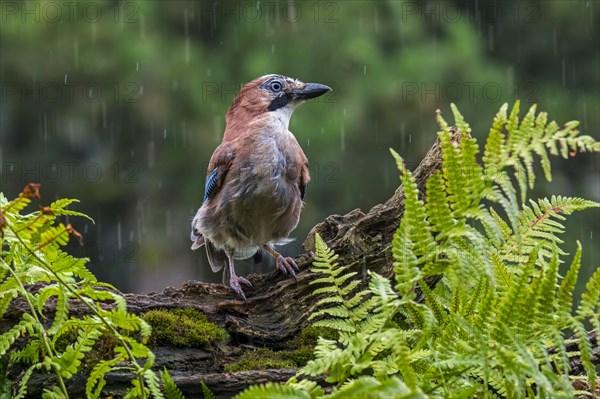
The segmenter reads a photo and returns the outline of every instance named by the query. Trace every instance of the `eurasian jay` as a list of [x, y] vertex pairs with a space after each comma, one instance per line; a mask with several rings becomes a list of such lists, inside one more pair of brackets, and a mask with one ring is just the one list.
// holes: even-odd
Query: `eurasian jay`
[[298, 224], [304, 198], [310, 178], [307, 158], [293, 134], [289, 130], [289, 122], [295, 107], [309, 99], [317, 97], [331, 90], [329, 86], [313, 83], [304, 83], [285, 76], [270, 74], [258, 78], [245, 85], [235, 97], [226, 115], [226, 126], [222, 142], [213, 153], [208, 167], [203, 204], [198, 210], [191, 224], [192, 251], [205, 245], [209, 263], [214, 273], [224, 268], [223, 283], [228, 284], [242, 299], [247, 300], [240, 284], [252, 286], [248, 279], [235, 275], [234, 260], [260, 256], [263, 249], [275, 258], [277, 268], [286, 275], [294, 278], [298, 268], [293, 258], [281, 256], [274, 248], [274, 244], [285, 241]]

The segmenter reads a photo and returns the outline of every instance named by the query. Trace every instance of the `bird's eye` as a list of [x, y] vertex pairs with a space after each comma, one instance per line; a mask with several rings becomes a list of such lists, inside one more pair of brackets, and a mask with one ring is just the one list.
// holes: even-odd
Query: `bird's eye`
[[281, 91], [283, 87], [282, 83], [278, 81], [272, 81], [269, 86], [270, 90], [276, 93]]

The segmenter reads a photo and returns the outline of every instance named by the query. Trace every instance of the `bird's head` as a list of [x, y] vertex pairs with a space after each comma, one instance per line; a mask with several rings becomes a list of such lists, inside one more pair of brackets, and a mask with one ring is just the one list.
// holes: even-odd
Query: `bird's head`
[[226, 121], [229, 128], [233, 124], [242, 126], [257, 118], [264, 118], [275, 121], [279, 121], [287, 127], [294, 108], [306, 100], [319, 97], [332, 89], [328, 86], [316, 83], [305, 83], [295, 79], [280, 75], [270, 74], [258, 78], [244, 85], [234, 99], [227, 113]]

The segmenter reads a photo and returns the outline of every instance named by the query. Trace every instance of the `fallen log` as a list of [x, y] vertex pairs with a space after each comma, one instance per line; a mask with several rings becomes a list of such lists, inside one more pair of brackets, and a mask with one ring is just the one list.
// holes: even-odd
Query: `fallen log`
[[[195, 309], [205, 314], [208, 319], [226, 330], [232, 339], [211, 350], [162, 346], [152, 349], [156, 355], [156, 370], [167, 368], [172, 377], [187, 398], [202, 397], [201, 381], [205, 383], [217, 398], [230, 398], [253, 384], [285, 381], [294, 375], [296, 370], [287, 368], [234, 372], [224, 372], [224, 365], [238, 361], [244, 353], [265, 347], [276, 350], [286, 347], [304, 326], [317, 298], [311, 295], [313, 288], [308, 284], [314, 277], [308, 270], [313, 259], [314, 237], [317, 232], [339, 256], [340, 263], [359, 273], [366, 283], [367, 269], [387, 277], [392, 278], [391, 242], [403, 212], [404, 193], [401, 185], [387, 202], [375, 206], [366, 213], [356, 209], [345, 215], [331, 215], [313, 228], [303, 244], [304, 253], [296, 258], [300, 271], [295, 282], [277, 271], [247, 276], [253, 286], [245, 289], [247, 303], [241, 301], [231, 289], [222, 285], [191, 281], [184, 282], [180, 288], [168, 287], [161, 293], [123, 294], [132, 313], [140, 314], [159, 309]], [[420, 191], [424, 193], [426, 180], [442, 167], [441, 143], [437, 140], [413, 173]], [[122, 397], [129, 386], [132, 376], [123, 372], [114, 372], [107, 375], [107, 384], [103, 393], [110, 397]], [[27, 397], [40, 398], [44, 388], [53, 384], [53, 376], [49, 374], [37, 374], [29, 381]], [[28, 308], [24, 300], [14, 300], [0, 324], [0, 331], [14, 324]], [[68, 389], [72, 398], [85, 398], [86, 375], [81, 374], [68, 381]], [[71, 305], [70, 315], [82, 315], [87, 313], [86, 307], [75, 301]], [[9, 371], [9, 377], [18, 384], [20, 368], [14, 364]], [[440, 277], [429, 280], [427, 285], [434, 286]], [[460, 134], [454, 130], [453, 140], [460, 141]], [[597, 342], [595, 348], [595, 362], [599, 362]], [[574, 364], [574, 369], [580, 369], [581, 365]], [[32, 285], [31, 290], [40, 289]]]

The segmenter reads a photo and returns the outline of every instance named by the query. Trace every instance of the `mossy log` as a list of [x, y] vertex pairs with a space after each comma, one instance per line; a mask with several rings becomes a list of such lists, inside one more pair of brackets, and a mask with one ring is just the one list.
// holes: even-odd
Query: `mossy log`
[[[312, 229], [303, 245], [305, 252], [296, 259], [300, 271], [295, 282], [278, 271], [265, 274], [247, 276], [254, 287], [245, 289], [248, 302], [241, 301], [231, 289], [222, 285], [188, 281], [179, 288], [166, 288], [162, 293], [124, 294], [131, 312], [140, 314], [159, 309], [194, 309], [205, 314], [208, 320], [223, 328], [231, 336], [227, 342], [216, 344], [207, 349], [164, 346], [153, 348], [156, 355], [156, 370], [166, 367], [187, 398], [202, 398], [201, 382], [205, 382], [217, 398], [230, 398], [250, 385], [272, 381], [285, 381], [296, 373], [294, 368], [275, 368], [264, 370], [225, 372], [226, 366], [237, 361], [246, 354], [264, 346], [275, 351], [286, 349], [307, 323], [307, 318], [316, 298], [311, 296], [312, 288], [308, 283], [313, 277], [308, 270], [313, 258], [314, 234], [318, 233], [339, 256], [340, 263], [350, 267], [366, 280], [368, 269], [388, 277], [392, 276], [391, 242], [403, 212], [404, 193], [401, 185], [390, 199], [365, 213], [357, 209], [345, 215], [331, 215]], [[442, 167], [442, 158], [440, 144], [438, 139], [413, 173], [422, 193], [428, 178]], [[129, 385], [132, 375], [123, 373], [110, 373], [104, 392], [107, 397], [121, 398]], [[51, 383], [52, 375], [40, 374], [30, 380], [27, 397], [40, 398], [44, 387]], [[0, 323], [0, 330], [10, 326], [26, 309], [24, 301], [13, 301], [5, 317]], [[67, 382], [72, 398], [85, 397], [85, 375], [81, 374]], [[73, 301], [71, 315], [84, 314], [86, 308]], [[9, 377], [18, 383], [20, 369], [9, 370]], [[597, 343], [595, 349], [596, 362], [600, 357]], [[459, 141], [460, 135], [455, 132], [452, 140]], [[428, 285], [433, 286], [440, 279], [432, 279]]]

